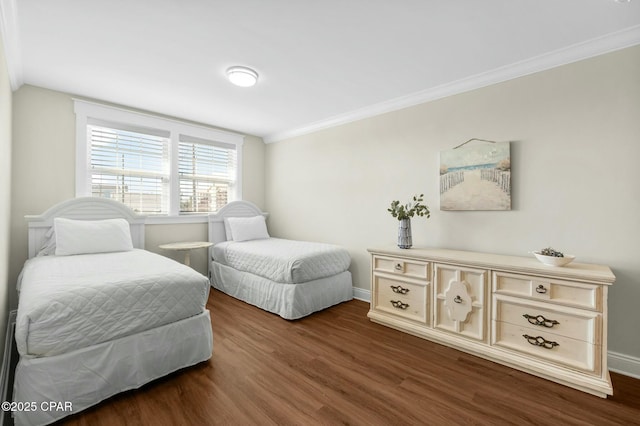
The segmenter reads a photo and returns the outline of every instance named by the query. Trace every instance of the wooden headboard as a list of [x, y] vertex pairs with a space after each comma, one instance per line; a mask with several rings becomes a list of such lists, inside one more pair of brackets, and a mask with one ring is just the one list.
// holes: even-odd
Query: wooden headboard
[[268, 217], [268, 213], [263, 212], [254, 204], [248, 201], [233, 201], [224, 206], [217, 212], [209, 215], [208, 231], [209, 237], [209, 242], [216, 244], [227, 240], [224, 224], [224, 217], [251, 217], [259, 215], [263, 215], [266, 219]]
[[144, 249], [145, 241], [145, 216], [139, 215], [122, 203], [110, 199], [94, 197], [79, 197], [56, 204], [40, 215], [30, 215], [24, 216], [28, 223], [28, 252], [29, 258], [34, 257], [45, 241], [45, 234], [53, 225], [53, 218], [60, 217], [79, 220], [96, 220], [118, 218], [124, 218], [129, 222], [131, 231], [133, 247]]

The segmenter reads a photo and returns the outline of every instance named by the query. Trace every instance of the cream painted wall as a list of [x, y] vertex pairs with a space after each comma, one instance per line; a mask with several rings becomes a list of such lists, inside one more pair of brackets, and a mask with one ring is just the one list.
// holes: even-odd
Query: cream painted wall
[[[41, 88], [25, 85], [13, 94], [13, 116], [14, 136], [12, 157], [11, 230], [10, 234], [11, 248], [9, 275], [10, 289], [10, 306], [16, 307], [15, 280], [27, 257], [27, 227], [23, 217], [28, 214], [39, 214], [56, 203], [75, 196], [75, 117], [71, 95]], [[243, 198], [264, 207], [264, 144], [261, 138], [247, 135], [243, 147], [243, 171], [242, 176]], [[147, 225], [146, 230], [146, 248], [177, 259], [183, 260], [182, 254], [163, 251], [156, 246], [166, 242], [192, 240], [207, 240], [207, 224], [180, 224], [176, 225]], [[205, 275], [207, 268], [205, 250], [192, 252], [192, 267]]]
[[4, 50], [4, 43], [0, 36], [0, 333], [0, 353], [4, 353], [4, 339], [8, 317], [10, 288], [9, 271], [9, 240], [10, 218], [11, 167], [12, 111], [12, 94]]
[[[184, 252], [179, 252], [168, 250], [159, 249], [158, 246], [162, 244], [179, 241], [208, 241], [208, 228], [207, 224], [182, 224], [180, 225], [146, 225], [145, 230], [145, 248], [150, 251], [159, 253], [171, 258], [180, 262], [184, 262]], [[191, 259], [190, 264], [202, 274], [207, 275], [207, 269], [206, 257], [207, 250], [201, 249], [191, 251]]]
[[[351, 268], [355, 287], [370, 289], [368, 248], [395, 245], [397, 222], [386, 210], [392, 199], [406, 200], [414, 193], [424, 193], [432, 212], [431, 219], [413, 218], [413, 245], [439, 247], [526, 256], [528, 251], [550, 246], [577, 255], [579, 262], [609, 264], [618, 278], [609, 295], [609, 350], [640, 358], [639, 319], [636, 306], [640, 298], [640, 219], [640, 141], [640, 46], [635, 47], [447, 98], [268, 145], [265, 152], [266, 210], [270, 212], [270, 232], [276, 236], [336, 243], [348, 247], [353, 259]], [[474, 137], [499, 141], [511, 141], [513, 204], [511, 212], [447, 212], [439, 210], [439, 153]]]

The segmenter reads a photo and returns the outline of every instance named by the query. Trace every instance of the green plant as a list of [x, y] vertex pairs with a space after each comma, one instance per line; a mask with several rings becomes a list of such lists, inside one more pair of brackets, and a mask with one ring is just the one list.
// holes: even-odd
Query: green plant
[[409, 203], [403, 204], [396, 200], [392, 201], [389, 209], [387, 209], [393, 217], [399, 220], [408, 219], [415, 216], [413, 215], [430, 217], [429, 207], [423, 204], [424, 198], [424, 194], [420, 194], [419, 196], [413, 196], [413, 199]]

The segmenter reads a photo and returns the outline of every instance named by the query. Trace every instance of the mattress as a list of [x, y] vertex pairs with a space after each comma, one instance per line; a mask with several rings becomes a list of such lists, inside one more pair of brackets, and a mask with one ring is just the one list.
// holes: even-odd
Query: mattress
[[339, 246], [321, 243], [289, 240], [276, 238], [269, 238], [239, 242], [228, 241], [216, 244], [213, 249], [214, 260], [219, 263], [243, 272], [247, 272], [279, 283], [298, 284], [336, 275], [347, 270], [350, 264], [350, 256], [347, 250]]
[[41, 357], [58, 355], [103, 342], [148, 330], [203, 313], [208, 296], [209, 284], [207, 278], [190, 268], [168, 258], [143, 250], [136, 250], [125, 252], [63, 256], [45, 256], [29, 259], [25, 264], [18, 283], [19, 295], [15, 334], [18, 351], [22, 357]]

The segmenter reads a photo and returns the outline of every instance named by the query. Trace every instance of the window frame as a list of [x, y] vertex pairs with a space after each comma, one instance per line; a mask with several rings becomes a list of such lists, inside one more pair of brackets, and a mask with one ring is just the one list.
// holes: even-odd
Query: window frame
[[73, 98], [76, 118], [76, 168], [75, 189], [76, 197], [92, 196], [90, 173], [90, 139], [88, 135], [88, 125], [95, 121], [114, 126], [120, 124], [124, 127], [144, 129], [169, 133], [169, 207], [168, 214], [147, 214], [147, 223], [153, 224], [178, 223], [207, 223], [209, 213], [186, 213], [180, 214], [180, 194], [178, 165], [179, 161], [179, 144], [181, 135], [221, 144], [230, 144], [235, 146], [237, 166], [236, 170], [237, 176], [231, 192], [230, 201], [242, 199], [242, 148], [244, 141], [244, 135], [206, 127], [177, 120]]

